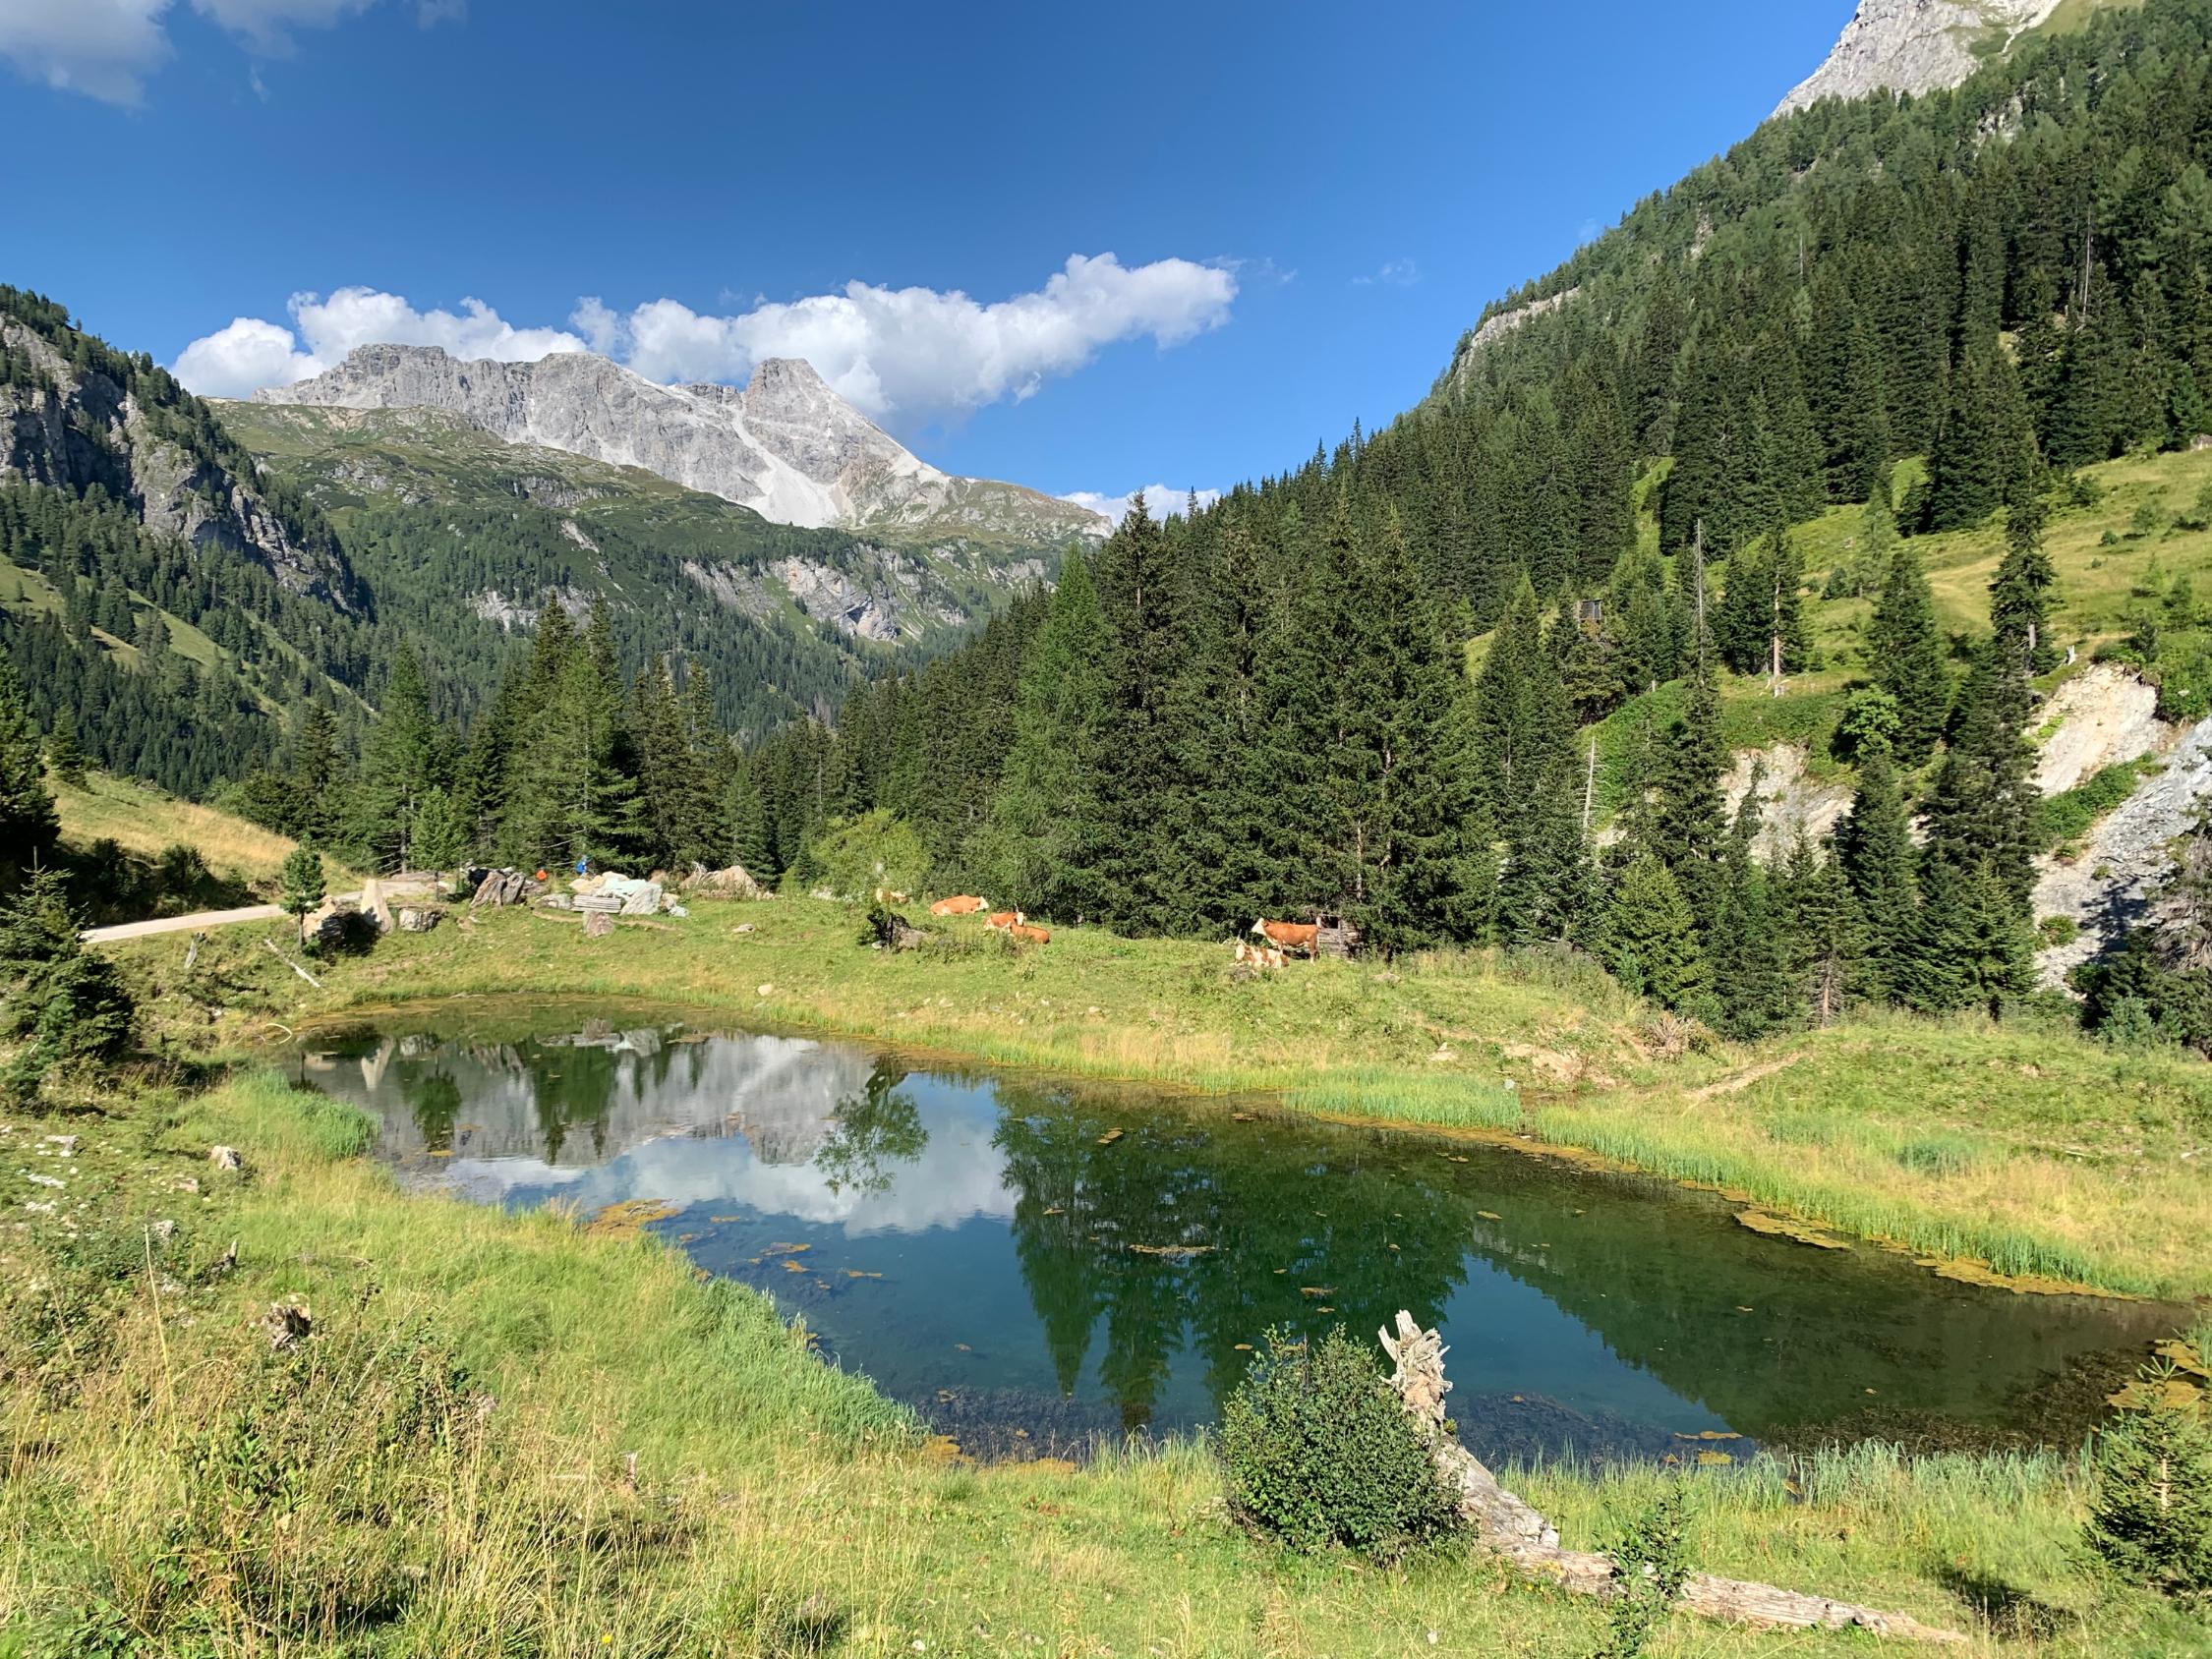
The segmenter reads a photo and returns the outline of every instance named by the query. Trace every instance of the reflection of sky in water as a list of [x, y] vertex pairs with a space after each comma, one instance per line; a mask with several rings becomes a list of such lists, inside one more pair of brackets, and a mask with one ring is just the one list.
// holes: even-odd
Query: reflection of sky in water
[[[2007, 1423], [2078, 1353], [2118, 1349], [2121, 1315], [2062, 1299], [1969, 1293], [1863, 1250], [1839, 1258], [1748, 1234], [1717, 1208], [1508, 1153], [1462, 1157], [1423, 1138], [1266, 1116], [1235, 1125], [1125, 1095], [1099, 1097], [1013, 1079], [973, 1083], [907, 1070], [853, 1047], [776, 1037], [713, 1038], [605, 1025], [509, 1043], [376, 1037], [299, 1058], [306, 1078], [383, 1118], [382, 1150], [411, 1176], [510, 1205], [562, 1201], [588, 1215], [621, 1200], [657, 1200], [678, 1212], [660, 1227], [707, 1270], [756, 1285], [823, 1337], [832, 1351], [964, 1439], [1026, 1421], [1043, 1437], [1207, 1422], [1268, 1325], [1316, 1332], [1340, 1321], [1363, 1339], [1401, 1306], [1444, 1330], [1462, 1431], [1486, 1456], [1576, 1448], [1663, 1454], [1697, 1432], [1734, 1427], [1771, 1437], [1856, 1416], [1877, 1400], [1910, 1428], [1949, 1416]], [[1206, 1250], [1181, 1258], [1159, 1248], [1193, 1241]]]
[[902, 1087], [918, 1096], [927, 1144], [886, 1192], [861, 1191], [848, 1181], [841, 1192], [817, 1163], [772, 1165], [761, 1160], [741, 1135], [709, 1140], [676, 1133], [646, 1141], [598, 1166], [558, 1170], [531, 1157], [450, 1161], [450, 1177], [474, 1194], [526, 1203], [563, 1196], [590, 1212], [626, 1198], [651, 1197], [676, 1206], [719, 1205], [748, 1208], [839, 1230], [848, 1237], [881, 1231], [915, 1232], [984, 1217], [1002, 1224], [1013, 1215], [1015, 1196], [1003, 1180], [1004, 1157], [990, 1142], [996, 1116], [966, 1109], [968, 1103], [908, 1080]]

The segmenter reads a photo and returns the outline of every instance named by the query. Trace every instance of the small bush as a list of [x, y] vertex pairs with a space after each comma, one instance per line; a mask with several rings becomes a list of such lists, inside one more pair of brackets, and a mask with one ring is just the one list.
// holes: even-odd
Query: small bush
[[1371, 1555], [1387, 1557], [1458, 1526], [1458, 1511], [1422, 1437], [1382, 1380], [1373, 1359], [1339, 1327], [1310, 1344], [1284, 1330], [1269, 1331], [1265, 1344], [1224, 1407], [1219, 1443], [1233, 1510], [1241, 1518], [1305, 1553], [1340, 1545]]
[[[2212, 1597], [2212, 1428], [2201, 1401], [2189, 1405], [2160, 1402], [2143, 1409], [2124, 1410], [2098, 1438], [2092, 1455], [2095, 1489], [2086, 1535], [2090, 1548], [2104, 1566], [2124, 1579], [2178, 1598], [2201, 1601]], [[2170, 1368], [2144, 1374], [2151, 1389], [2162, 1390], [2174, 1384], [2177, 1374]]]
[[1688, 1545], [1689, 1520], [1683, 1487], [1678, 1480], [1672, 1481], [1651, 1507], [1625, 1526], [1609, 1552], [1613, 1556], [1616, 1595], [1610, 1605], [1607, 1639], [1599, 1650], [1598, 1659], [1635, 1659], [1644, 1652], [1652, 1635], [1665, 1623], [1691, 1573]]
[[2035, 933], [2039, 947], [2046, 948], [2061, 946], [2070, 944], [2079, 936], [2079, 925], [2074, 917], [2059, 914], [2042, 917], [2037, 923]]
[[1947, 1175], [1964, 1173], [1980, 1161], [1978, 1151], [1969, 1141], [1947, 1136], [1916, 1139], [1897, 1147], [1893, 1155], [1896, 1162], [1903, 1168], [1925, 1174]]

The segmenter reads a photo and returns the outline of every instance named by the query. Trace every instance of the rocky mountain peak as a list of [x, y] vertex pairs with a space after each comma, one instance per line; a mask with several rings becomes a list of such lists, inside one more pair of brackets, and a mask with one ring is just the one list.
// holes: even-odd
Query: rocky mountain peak
[[1880, 89], [1916, 94], [1962, 82], [1993, 48], [2001, 50], [2022, 33], [2049, 22], [2063, 0], [1862, 0], [1829, 56], [1815, 73], [1786, 95], [1774, 113], [1782, 116], [1830, 96], [1853, 100]]
[[533, 363], [459, 362], [436, 346], [360, 346], [335, 368], [296, 385], [258, 392], [260, 402], [358, 409], [433, 408], [455, 413], [495, 437], [635, 467], [753, 509], [772, 521], [812, 528], [894, 529], [912, 539], [951, 535], [1044, 544], [1106, 534], [1108, 522], [1082, 508], [1008, 484], [953, 478], [924, 463], [844, 400], [803, 359], [766, 359], [743, 390], [717, 384], [666, 387], [593, 353], [560, 353]]

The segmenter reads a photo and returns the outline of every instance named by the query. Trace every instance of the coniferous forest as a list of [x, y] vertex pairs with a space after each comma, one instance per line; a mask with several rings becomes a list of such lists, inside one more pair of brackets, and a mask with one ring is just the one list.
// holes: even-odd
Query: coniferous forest
[[[75, 743], [100, 763], [212, 793], [264, 822], [387, 863], [737, 858], [763, 878], [809, 878], [809, 849], [833, 826], [880, 813], [917, 836], [935, 887], [1135, 934], [1218, 935], [1257, 916], [1343, 917], [1383, 953], [1447, 944], [1572, 947], [1595, 955], [1629, 986], [1737, 1036], [1828, 1019], [1853, 1001], [1999, 1011], [2031, 992], [2035, 680], [2059, 661], [2043, 526], [2078, 469], [2127, 452], [2186, 446], [2212, 421], [2212, 4], [2176, 0], [2100, 15], [2088, 29], [2025, 43], [1955, 90], [1827, 103], [1766, 126], [1490, 313], [1418, 410], [1199, 511], [1143, 505], [955, 655], [923, 665], [878, 663], [832, 717], [797, 717], [762, 737], [761, 651], [718, 655], [643, 612], [545, 604], [528, 644], [490, 650], [429, 598], [434, 583], [377, 615], [353, 583], [336, 540], [309, 506], [276, 498], [302, 543], [329, 553], [328, 594], [307, 594], [245, 560], [219, 570], [136, 526], [99, 480], [0, 496], [0, 549], [64, 597], [6, 640], [42, 724], [76, 721]], [[1857, 796], [1828, 842], [1761, 860], [1753, 811], [1726, 811], [1720, 710], [1729, 695], [1808, 666], [1809, 581], [1872, 600], [1869, 661], [1846, 734]], [[2002, 523], [2008, 552], [1989, 589], [1986, 628], [1965, 641], [1940, 633], [1917, 540], [1927, 532]], [[2212, 1042], [2211, 1001], [2147, 947], [2099, 972], [2134, 974], [2116, 999]], [[1837, 504], [1864, 504], [1866, 531], [1854, 569], [1807, 572], [1791, 529]], [[147, 362], [116, 358], [187, 437], [221, 459], [220, 428]], [[1601, 775], [1592, 725], [1655, 688], [1672, 690]], [[215, 667], [180, 660], [153, 606], [191, 620], [221, 649]], [[8, 307], [83, 356], [105, 352], [29, 296]], [[131, 661], [85, 645], [96, 632], [135, 648]], [[806, 680], [825, 714], [842, 685]]]

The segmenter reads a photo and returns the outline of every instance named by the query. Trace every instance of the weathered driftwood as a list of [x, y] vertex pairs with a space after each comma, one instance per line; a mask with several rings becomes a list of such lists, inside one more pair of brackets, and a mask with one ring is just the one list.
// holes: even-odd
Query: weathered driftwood
[[[1452, 1386], [1443, 1375], [1444, 1346], [1437, 1332], [1421, 1328], [1407, 1311], [1398, 1312], [1395, 1333], [1386, 1329], [1377, 1334], [1396, 1367], [1390, 1380], [1407, 1411], [1427, 1438], [1439, 1467], [1459, 1499], [1461, 1510], [1484, 1547], [1508, 1561], [1523, 1576], [1580, 1594], [1609, 1598], [1617, 1593], [1616, 1562], [1607, 1554], [1562, 1548], [1557, 1530], [1542, 1514], [1510, 1491], [1445, 1428], [1445, 1397]], [[1763, 1584], [1699, 1573], [1689, 1577], [1676, 1608], [1718, 1621], [1769, 1629], [1862, 1629], [1879, 1635], [1925, 1642], [1961, 1643], [1968, 1639], [1958, 1632], [1927, 1626], [1908, 1617]]]
[[318, 990], [321, 989], [320, 982], [300, 964], [284, 956], [271, 942], [263, 940], [264, 947], [281, 962], [299, 977]]

